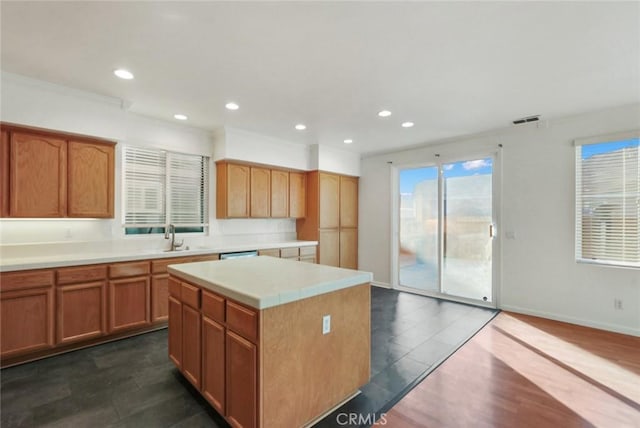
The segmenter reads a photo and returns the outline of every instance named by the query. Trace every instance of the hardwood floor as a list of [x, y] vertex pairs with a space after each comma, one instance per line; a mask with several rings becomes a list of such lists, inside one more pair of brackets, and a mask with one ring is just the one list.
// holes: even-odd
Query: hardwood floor
[[640, 338], [597, 330], [540, 318], [502, 312], [392, 408], [376, 425], [390, 427], [568, 427], [596, 426], [601, 427], [640, 427]]

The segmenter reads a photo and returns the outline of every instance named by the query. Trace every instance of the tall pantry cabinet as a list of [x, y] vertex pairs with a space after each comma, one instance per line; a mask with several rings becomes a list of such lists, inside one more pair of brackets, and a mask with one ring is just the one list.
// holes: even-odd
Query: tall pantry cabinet
[[300, 240], [319, 240], [318, 253], [318, 263], [333, 266], [353, 269], [357, 269], [358, 225], [358, 178], [349, 176], [317, 171], [310, 171], [307, 177], [307, 214], [305, 218], [297, 220], [297, 235]]

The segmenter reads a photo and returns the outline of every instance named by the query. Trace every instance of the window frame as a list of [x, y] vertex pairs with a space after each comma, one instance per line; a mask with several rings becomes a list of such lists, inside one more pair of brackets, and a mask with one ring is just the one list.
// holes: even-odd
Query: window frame
[[[582, 190], [577, 187], [582, 181], [582, 161], [580, 157], [583, 146], [620, 142], [625, 140], [640, 139], [640, 130], [627, 131], [576, 139], [574, 141], [574, 163], [575, 167], [574, 174], [574, 205], [575, 209], [574, 216], [574, 254], [576, 262], [582, 264], [589, 264], [630, 269], [640, 269], [640, 259], [636, 262], [632, 261], [615, 260], [596, 258], [588, 258], [583, 256], [583, 235], [580, 230], [584, 221], [584, 216], [582, 206], [583, 199]], [[640, 236], [638, 244], [640, 246]]]
[[[203, 154], [182, 152], [151, 146], [145, 146], [129, 144], [122, 145], [121, 157], [122, 173], [121, 223], [122, 233], [128, 238], [156, 236], [164, 234], [168, 224], [176, 224], [176, 233], [189, 236], [197, 236], [208, 235], [210, 227], [210, 181], [211, 157]], [[153, 151], [164, 154], [164, 182], [160, 187], [164, 188], [163, 224], [126, 223], [127, 209], [127, 148]], [[170, 219], [171, 213], [171, 195], [172, 187], [171, 182], [172, 166], [171, 155], [199, 158], [203, 168], [200, 177], [202, 185], [198, 191], [202, 196], [201, 204], [203, 212], [202, 224], [197, 226], [191, 223], [184, 225], [177, 223], [172, 223]], [[127, 233], [127, 229], [147, 229], [153, 229], [148, 233]], [[201, 231], [187, 230], [201, 227]]]

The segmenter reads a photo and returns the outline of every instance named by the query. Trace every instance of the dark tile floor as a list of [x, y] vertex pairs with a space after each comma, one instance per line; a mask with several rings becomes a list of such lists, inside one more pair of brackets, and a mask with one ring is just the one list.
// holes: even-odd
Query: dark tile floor
[[[167, 359], [167, 329], [158, 331], [2, 370], [0, 374], [0, 424], [3, 428], [16, 427], [149, 427], [228, 427], [225, 422], [181, 375]], [[318, 423], [316, 427], [354, 426], [367, 425], [373, 421], [374, 416], [386, 411], [431, 370], [469, 338], [495, 315], [495, 311], [380, 288], [372, 286], [372, 319], [371, 380], [358, 395]]]

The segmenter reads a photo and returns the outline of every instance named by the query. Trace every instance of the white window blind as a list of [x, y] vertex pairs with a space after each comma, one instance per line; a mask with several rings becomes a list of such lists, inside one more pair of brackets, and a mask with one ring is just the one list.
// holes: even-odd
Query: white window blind
[[[125, 146], [123, 167], [124, 173], [124, 226], [129, 232], [135, 228], [145, 228], [149, 230], [156, 228], [163, 228], [168, 224], [173, 224], [178, 228], [205, 228], [208, 224], [208, 158], [203, 156], [182, 154], [153, 149]], [[155, 230], [156, 234], [163, 230]]]
[[635, 267], [640, 267], [640, 177], [639, 148], [640, 136], [637, 132], [623, 135], [576, 141], [576, 260]]

